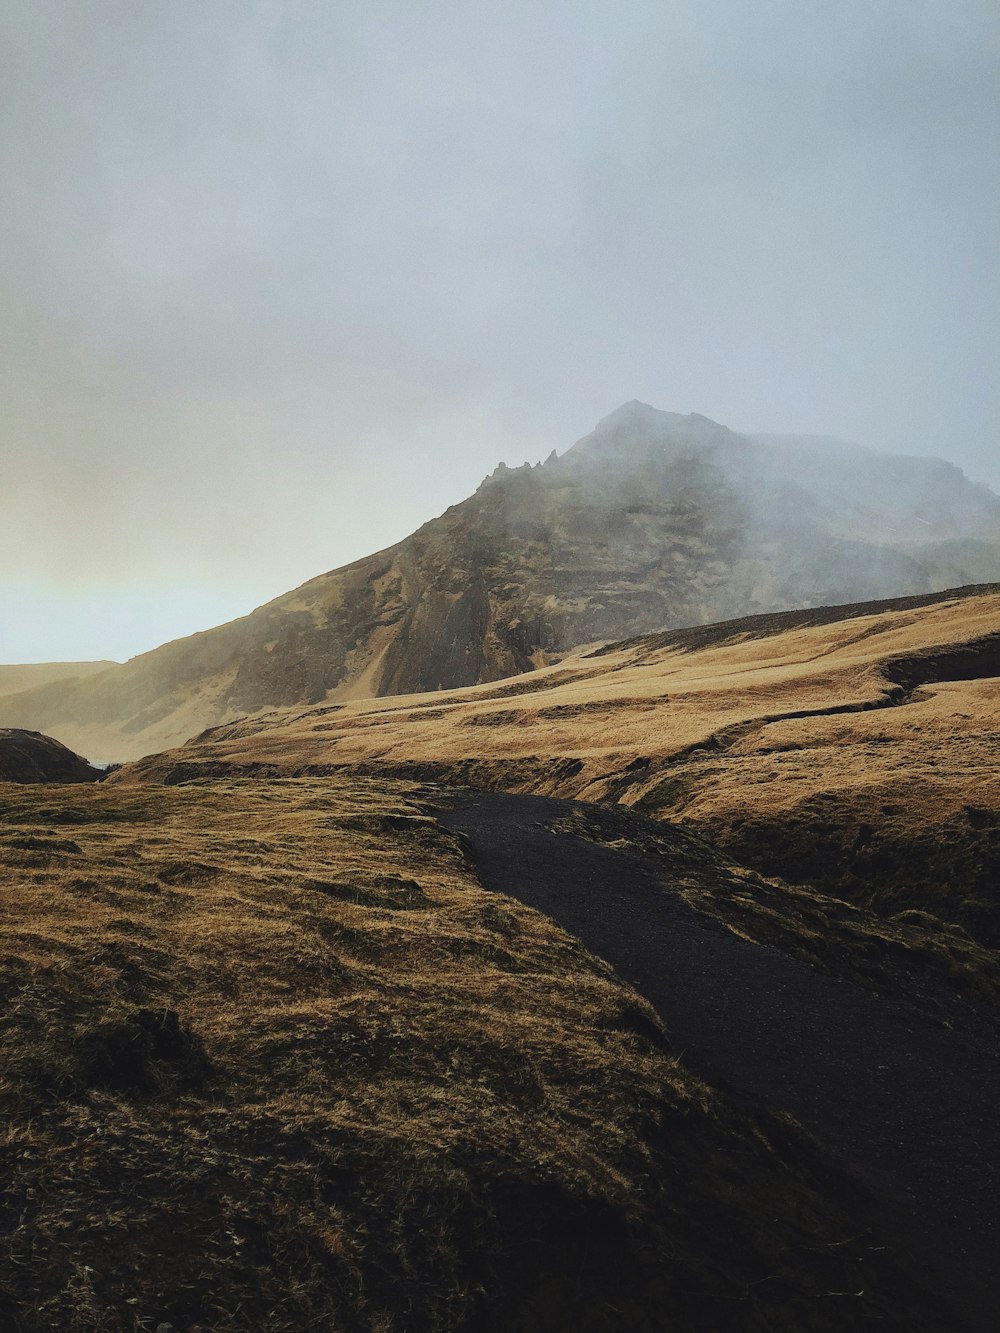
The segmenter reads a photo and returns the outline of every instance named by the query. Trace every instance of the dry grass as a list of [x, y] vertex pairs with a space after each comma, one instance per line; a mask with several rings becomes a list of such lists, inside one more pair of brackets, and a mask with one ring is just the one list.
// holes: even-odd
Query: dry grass
[[[580, 656], [503, 685], [262, 713], [211, 730], [179, 750], [130, 766], [134, 777], [163, 777], [172, 763], [269, 766], [277, 773], [378, 761], [382, 765], [538, 762], [569, 758], [580, 761], [575, 792], [602, 796], [611, 778], [639, 755], [649, 761], [647, 776], [700, 750], [760, 754], [801, 752], [853, 740], [873, 746], [909, 737], [965, 743], [992, 729], [996, 717], [997, 685], [972, 678], [950, 683], [947, 675], [920, 690], [905, 709], [881, 708], [900, 692], [890, 667], [938, 645], [961, 645], [1000, 634], [1000, 595], [948, 600], [916, 610], [884, 612], [747, 639], [713, 642], [698, 650], [643, 640], [592, 656]], [[632, 783], [630, 799], [640, 799], [642, 784]]]
[[360, 771], [622, 803], [707, 833], [734, 857], [768, 877], [805, 885], [878, 915], [891, 953], [903, 936], [966, 990], [994, 994], [1000, 946], [1000, 780], [996, 765], [1000, 710], [1000, 595], [981, 592], [922, 605], [888, 606], [836, 620], [821, 612], [773, 618], [773, 623], [712, 628], [644, 639], [571, 659], [511, 683], [450, 692], [259, 715], [213, 731], [177, 751], [132, 765], [121, 781], [182, 781], [203, 774]]
[[776, 877], [765, 877], [721, 854], [716, 844], [685, 827], [602, 810], [600, 819], [591, 817], [584, 806], [552, 826], [554, 831], [631, 851], [647, 862], [669, 888], [700, 913], [746, 939], [781, 949], [820, 970], [881, 991], [897, 1005], [909, 1004], [947, 1024], [964, 1013], [963, 1000], [995, 1002], [1000, 998], [1000, 953], [972, 937], [961, 927], [919, 909], [887, 913], [853, 904], [808, 884], [790, 883]]
[[4, 1116], [0, 1321], [5, 1328], [106, 1333], [150, 1329], [167, 1319], [185, 1333], [233, 1330], [589, 1330], [682, 1328], [788, 1330], [862, 1328], [894, 1306], [883, 1327], [922, 1328], [919, 1293], [869, 1238], [864, 1208], [790, 1127], [748, 1119], [689, 1075], [665, 1047], [649, 1007], [546, 918], [480, 890], [457, 843], [428, 816], [415, 786], [342, 779], [46, 789], [0, 786], [0, 889], [5, 907], [0, 948], [3, 1030], [0, 1095]]
[[[871, 1238], [867, 1210], [791, 1127], [750, 1117], [691, 1077], [667, 1049], [651, 1010], [576, 942], [516, 902], [483, 893], [458, 844], [430, 816], [434, 779], [582, 797], [682, 823], [684, 831], [623, 816], [616, 837], [662, 864], [687, 902], [732, 930], [878, 986], [927, 969], [981, 999], [997, 995], [1000, 786], [995, 763], [1000, 688], [992, 644], [1000, 629], [1000, 596], [984, 595], [746, 636], [714, 632], [695, 643], [650, 639], [566, 661], [514, 682], [409, 698], [346, 701], [240, 719], [90, 788], [0, 789], [0, 887], [5, 907], [0, 966], [5, 1031], [0, 1076], [6, 1127], [0, 1321], [18, 1330], [140, 1331], [168, 1318], [180, 1330], [513, 1330], [801, 1330], [944, 1327], [919, 1282]], [[568, 832], [606, 839], [608, 827], [576, 815]]]

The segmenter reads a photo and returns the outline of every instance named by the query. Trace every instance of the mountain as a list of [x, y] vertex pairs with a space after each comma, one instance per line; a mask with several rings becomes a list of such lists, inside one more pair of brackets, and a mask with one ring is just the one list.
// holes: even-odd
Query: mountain
[[591, 434], [541, 465], [497, 469], [474, 494], [393, 547], [326, 574], [227, 625], [177, 641], [83, 681], [57, 682], [0, 700], [0, 724], [40, 727], [105, 760], [124, 760], [178, 743], [208, 726], [268, 707], [463, 686], [529, 671], [580, 645], [755, 613], [920, 593], [1000, 578], [1000, 498], [943, 460], [889, 455], [828, 439], [742, 435], [696, 414], [681, 416], [632, 401], [602, 420]]

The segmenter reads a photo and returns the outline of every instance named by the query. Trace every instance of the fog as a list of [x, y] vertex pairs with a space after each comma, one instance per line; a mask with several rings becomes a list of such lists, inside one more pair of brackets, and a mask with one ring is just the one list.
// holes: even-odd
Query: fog
[[0, 218], [3, 424], [0, 508], [0, 662], [123, 657], [234, 616], [308, 578], [394, 541], [472, 490], [500, 459], [514, 464], [564, 450], [625, 399], [708, 416], [741, 431], [830, 434], [891, 451], [941, 455], [999, 487], [997, 347], [1000, 333], [1000, 19], [991, 0], [687, 1], [330, 4], [328, 0], [86, 0], [1, 0], [3, 209]]

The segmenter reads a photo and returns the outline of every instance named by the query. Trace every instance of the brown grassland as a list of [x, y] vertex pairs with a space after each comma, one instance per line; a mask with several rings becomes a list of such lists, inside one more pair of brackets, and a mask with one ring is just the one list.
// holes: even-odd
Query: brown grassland
[[263, 714], [211, 730], [181, 749], [135, 763], [119, 775], [121, 782], [180, 782], [199, 775], [373, 773], [618, 803], [706, 834], [732, 857], [768, 877], [805, 886], [874, 913], [892, 928], [923, 932], [953, 957], [966, 953], [985, 993], [994, 989], [1000, 925], [996, 887], [1000, 880], [1000, 591], [975, 588], [964, 593], [829, 611], [792, 613], [649, 637], [580, 654], [514, 681], [457, 691]]
[[[672, 1055], [655, 1013], [605, 966], [539, 913], [481, 890], [458, 840], [431, 818], [418, 785], [352, 776], [265, 780], [226, 778], [181, 785], [0, 786], [0, 884], [6, 908], [2, 929], [3, 1248], [0, 1263], [0, 1323], [10, 1329], [143, 1330], [165, 1319], [181, 1330], [405, 1330], [818, 1329], [935, 1327], [918, 1280], [870, 1229], [865, 1207], [792, 1125], [736, 1109]], [[680, 862], [697, 862], [697, 842], [681, 840]]]
[[965, 595], [683, 631], [587, 651], [512, 681], [431, 695], [339, 702], [246, 717], [87, 786], [0, 787], [3, 1188], [0, 1326], [137, 1333], [167, 1320], [181, 1333], [269, 1329], [417, 1333], [427, 1330], [740, 1330], [941, 1329], [941, 1314], [909, 1260], [884, 1239], [876, 1213], [794, 1124], [751, 1109], [692, 1075], [650, 1006], [547, 917], [482, 887], [463, 843], [433, 816], [453, 785], [531, 791], [625, 805], [654, 819], [593, 822], [579, 806], [562, 831], [576, 839], [608, 839], [658, 865], [663, 883], [719, 926], [880, 990], [946, 978], [953, 1001], [995, 1002], [1000, 979], [1000, 780], [996, 772], [1000, 686], [1000, 593], [984, 589]]

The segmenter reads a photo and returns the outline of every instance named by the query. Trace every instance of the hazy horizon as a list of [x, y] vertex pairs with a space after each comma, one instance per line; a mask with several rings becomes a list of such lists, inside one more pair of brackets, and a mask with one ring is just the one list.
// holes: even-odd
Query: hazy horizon
[[0, 140], [8, 207], [3, 215], [4, 401], [0, 662], [123, 658], [237, 616], [311, 577], [392, 543], [467, 494], [495, 467], [563, 452], [626, 399], [708, 416], [740, 431], [840, 436], [893, 452], [941, 455], [1000, 489], [994, 356], [1000, 324], [998, 173], [1000, 22], [992, 4], [718, 3], [408, 5], [377, 1], [361, 10], [311, 1], [191, 4], [0, 0], [6, 86]]

